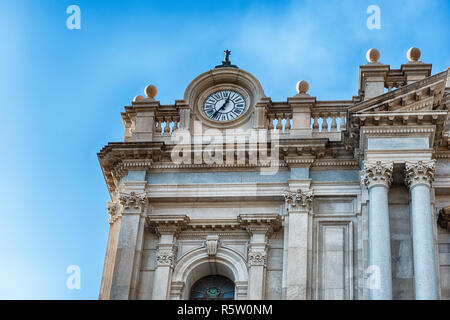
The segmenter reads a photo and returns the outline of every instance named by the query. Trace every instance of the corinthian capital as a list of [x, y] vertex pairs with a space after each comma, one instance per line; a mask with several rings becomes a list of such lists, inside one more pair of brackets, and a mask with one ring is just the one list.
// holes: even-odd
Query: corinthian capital
[[125, 210], [130, 209], [143, 211], [145, 204], [147, 198], [146, 193], [140, 193], [138, 194], [134, 192], [130, 192], [132, 193], [126, 194], [124, 193], [119, 195], [119, 200]]
[[312, 190], [309, 190], [303, 191], [299, 188], [296, 192], [292, 191], [289, 190], [285, 191], [284, 196], [288, 210], [289, 211], [310, 211], [314, 196]]
[[108, 220], [110, 224], [113, 224], [122, 216], [118, 209], [118, 205], [117, 202], [107, 202], [107, 208], [109, 216], [110, 216]]
[[364, 173], [362, 179], [365, 185], [369, 188], [375, 185], [383, 185], [389, 187], [392, 182], [393, 165], [393, 161], [368, 161], [364, 163]]
[[414, 162], [410, 161], [406, 161], [405, 166], [406, 175], [405, 182], [410, 188], [418, 184], [427, 184], [430, 188], [434, 178], [435, 164], [435, 160], [426, 160], [424, 161], [420, 161]]

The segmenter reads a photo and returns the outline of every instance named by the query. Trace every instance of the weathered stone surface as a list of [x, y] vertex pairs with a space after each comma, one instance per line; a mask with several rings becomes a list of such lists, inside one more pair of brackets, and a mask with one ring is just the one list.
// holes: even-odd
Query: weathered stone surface
[[[225, 64], [199, 75], [187, 86], [184, 96], [171, 105], [162, 105], [156, 99], [157, 87], [147, 86], [146, 97], [138, 95], [121, 115], [125, 130], [124, 142], [110, 144], [99, 152], [98, 157], [111, 198], [107, 206], [110, 230], [99, 299], [189, 299], [194, 283], [212, 275], [224, 277], [234, 282], [234, 299], [450, 299], [450, 230], [442, 213], [437, 227], [436, 213], [450, 206], [450, 167], [448, 111], [450, 92], [450, 69], [431, 76], [431, 65], [420, 62], [415, 48], [410, 62], [396, 69], [381, 63], [379, 50], [371, 49], [367, 55], [369, 63], [360, 67], [358, 94], [342, 101], [322, 101], [309, 94], [307, 81], [299, 82], [298, 93], [281, 101], [273, 102], [253, 75], [242, 69], [230, 67], [229, 52]], [[227, 92], [236, 92], [242, 99], [239, 114], [228, 120], [222, 113], [235, 105]], [[216, 94], [213, 103], [205, 102]], [[372, 286], [378, 279], [381, 287]]]

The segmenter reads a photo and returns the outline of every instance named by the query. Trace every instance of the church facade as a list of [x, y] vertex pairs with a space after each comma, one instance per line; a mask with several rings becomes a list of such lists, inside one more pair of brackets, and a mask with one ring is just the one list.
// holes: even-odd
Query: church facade
[[359, 93], [348, 100], [322, 101], [308, 94], [309, 86], [306, 81], [297, 82], [297, 93], [278, 103], [266, 95], [259, 81], [252, 74], [231, 64], [228, 50], [222, 64], [197, 76], [187, 87], [183, 98], [170, 105], [162, 105], [155, 99], [157, 91], [153, 85], [146, 86], [145, 96], [137, 96], [121, 115], [125, 131], [123, 142], [110, 143], [97, 154], [112, 199], [107, 205], [110, 229], [99, 298], [104, 299], [369, 299], [450, 299], [450, 163], [448, 111], [450, 104], [450, 69], [431, 75], [431, 64], [420, 62], [420, 50], [412, 47], [407, 54], [409, 61], [396, 70], [378, 61], [381, 54], [374, 48], [367, 52], [368, 63], [359, 67]]

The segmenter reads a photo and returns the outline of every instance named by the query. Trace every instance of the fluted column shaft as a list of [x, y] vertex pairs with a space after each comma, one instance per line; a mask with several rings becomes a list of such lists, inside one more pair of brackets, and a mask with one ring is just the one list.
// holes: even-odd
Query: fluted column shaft
[[406, 183], [409, 185], [411, 194], [411, 217], [413, 244], [414, 277], [415, 293], [416, 300], [430, 300], [438, 298], [437, 276], [436, 271], [435, 249], [433, 227], [430, 193], [431, 184], [434, 177], [434, 160], [428, 161], [406, 162]]
[[388, 196], [389, 187], [392, 181], [393, 162], [387, 161], [377, 161], [375, 162], [365, 162], [364, 175], [363, 179], [369, 190], [369, 257], [371, 270], [375, 272], [372, 276], [377, 277], [374, 282], [373, 286], [369, 288], [370, 296], [371, 300], [392, 300], [392, 276], [389, 219]]

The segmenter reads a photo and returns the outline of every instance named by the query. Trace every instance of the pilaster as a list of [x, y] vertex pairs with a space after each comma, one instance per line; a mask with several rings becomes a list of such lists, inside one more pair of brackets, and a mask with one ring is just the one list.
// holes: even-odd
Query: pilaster
[[116, 209], [112, 210], [113, 205], [110, 204], [110, 213], [114, 212], [109, 221], [117, 224], [117, 219], [120, 219], [120, 229], [117, 242], [114, 271], [111, 288], [110, 299], [126, 300], [135, 298], [137, 281], [138, 281], [140, 263], [142, 248], [142, 242], [144, 227], [144, 212], [147, 201], [147, 196], [145, 192], [137, 193], [133, 190], [132, 192], [119, 194], [118, 201], [121, 208], [121, 213], [115, 212], [117, 209], [118, 204], [114, 205]]
[[153, 227], [159, 237], [159, 241], [156, 254], [156, 268], [154, 276], [152, 299], [157, 300], [165, 300], [169, 299], [169, 295], [174, 264], [177, 251], [177, 247], [176, 243], [177, 237], [182, 228], [189, 222], [189, 218], [186, 216], [167, 216], [151, 216], [147, 217], [147, 222], [152, 229]]
[[314, 197], [312, 189], [304, 189], [297, 189], [296, 191], [288, 190], [284, 193], [284, 196], [288, 213], [287, 252], [287, 266], [286, 281], [286, 289], [285, 298], [291, 300], [307, 300], [308, 274], [308, 255], [309, 221], [309, 214], [312, 210], [313, 200]]
[[267, 265], [268, 249], [268, 240], [273, 231], [279, 228], [281, 224], [281, 219], [279, 215], [275, 214], [244, 214], [239, 216], [239, 219], [242, 225], [245, 226], [251, 237], [248, 249], [248, 258], [249, 278], [248, 299], [253, 300], [263, 300], [265, 297], [266, 269]]

